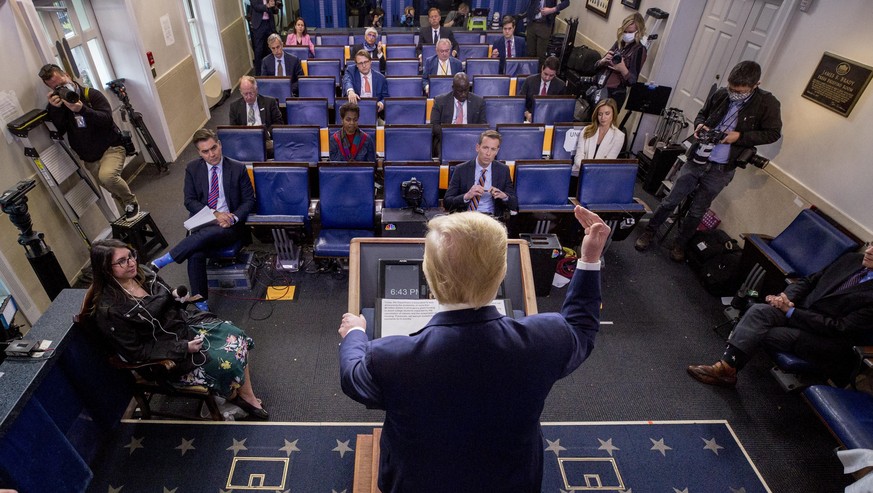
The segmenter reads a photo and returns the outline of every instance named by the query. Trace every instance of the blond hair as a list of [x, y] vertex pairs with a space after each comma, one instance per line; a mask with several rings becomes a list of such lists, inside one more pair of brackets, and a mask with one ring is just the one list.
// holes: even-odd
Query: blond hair
[[604, 106], [609, 106], [612, 110], [613, 114], [612, 116], [613, 120], [610, 126], [615, 127], [615, 119], [616, 121], [618, 111], [616, 101], [611, 98], [606, 98], [597, 103], [593, 109], [591, 115], [591, 123], [584, 128], [582, 135], [585, 138], [589, 138], [595, 134], [600, 126], [597, 117], [597, 113], [600, 108]]
[[621, 46], [623, 45], [622, 40], [625, 29], [631, 24], [636, 24], [637, 30], [635, 33], [635, 41], [639, 43], [646, 34], [646, 30], [645, 21], [642, 15], [637, 12], [626, 17], [621, 24], [617, 31], [617, 43]]
[[423, 269], [431, 291], [439, 302], [445, 304], [467, 303], [477, 308], [487, 305], [495, 298], [500, 284], [505, 277], [507, 268], [507, 233], [504, 225], [489, 216], [476, 212], [463, 212], [434, 218], [428, 224], [429, 230], [426, 236]]

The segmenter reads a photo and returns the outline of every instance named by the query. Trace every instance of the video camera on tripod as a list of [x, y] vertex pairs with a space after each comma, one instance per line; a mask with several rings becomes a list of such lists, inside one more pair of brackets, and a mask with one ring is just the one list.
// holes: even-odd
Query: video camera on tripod
[[[122, 121], [130, 121], [137, 133], [141, 141], [147, 150], [155, 166], [161, 171], [167, 171], [168, 165], [147, 128], [141, 114], [134, 109], [131, 103], [124, 84], [126, 78], [120, 78], [108, 82], [106, 85], [116, 96], [122, 104]], [[122, 139], [127, 155], [131, 156], [137, 153], [136, 149], [134, 145], [131, 133], [127, 131], [121, 131]]]

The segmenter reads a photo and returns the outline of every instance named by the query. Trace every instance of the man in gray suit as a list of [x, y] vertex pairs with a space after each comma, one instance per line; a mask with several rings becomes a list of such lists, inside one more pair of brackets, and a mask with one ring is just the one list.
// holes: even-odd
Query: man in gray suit
[[431, 114], [434, 142], [434, 155], [438, 155], [440, 146], [441, 134], [441, 125], [450, 123], [459, 124], [482, 124], [487, 123], [485, 109], [485, 102], [482, 97], [470, 92], [470, 84], [465, 73], [461, 72], [454, 75], [452, 87], [452, 92], [435, 97]]

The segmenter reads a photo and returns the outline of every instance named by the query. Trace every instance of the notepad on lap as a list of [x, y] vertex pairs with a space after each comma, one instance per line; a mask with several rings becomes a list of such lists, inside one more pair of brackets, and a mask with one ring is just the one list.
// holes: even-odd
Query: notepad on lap
[[213, 212], [208, 206], [204, 206], [199, 212], [192, 216], [183, 223], [185, 228], [189, 231], [193, 231], [207, 225], [217, 223], [217, 218], [215, 217]]

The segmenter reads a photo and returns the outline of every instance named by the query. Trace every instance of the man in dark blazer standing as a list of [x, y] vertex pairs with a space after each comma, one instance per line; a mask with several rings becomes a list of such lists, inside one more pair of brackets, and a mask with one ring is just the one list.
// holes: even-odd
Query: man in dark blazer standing
[[505, 64], [506, 58], [514, 58], [527, 56], [525, 39], [519, 36], [514, 35], [516, 24], [515, 16], [503, 16], [502, 23], [502, 27], [503, 37], [495, 40], [492, 45], [491, 58], [500, 58], [499, 73], [505, 74]]
[[254, 61], [254, 70], [256, 76], [261, 75], [261, 61], [267, 53], [267, 44], [268, 36], [276, 32], [273, 14], [278, 12], [275, 6], [275, 0], [250, 0], [250, 37], [252, 45]]
[[559, 12], [567, 8], [570, 2], [569, 0], [561, 0], [560, 3], [556, 0], [530, 0], [528, 7], [526, 16], [527, 20], [526, 35], [527, 53], [527, 57], [537, 57], [541, 65], [545, 59], [549, 40], [553, 31], [556, 17]]
[[834, 381], [844, 385], [854, 366], [853, 346], [866, 343], [873, 331], [873, 245], [868, 245], [863, 254], [855, 252], [845, 254], [823, 270], [789, 285], [782, 294], [766, 296], [765, 303], [754, 304], [742, 317], [728, 339], [728, 344], [721, 360], [712, 365], [692, 365], [687, 370], [692, 377], [703, 383], [722, 386], [735, 386], [738, 374], [760, 345], [780, 351], [790, 352], [823, 368]]
[[447, 39], [442, 39], [437, 42], [436, 54], [426, 59], [423, 65], [422, 76], [422, 85], [423, 91], [426, 96], [430, 96], [429, 92], [430, 80], [430, 75], [454, 75], [463, 71], [462, 63], [457, 58], [450, 56], [451, 48], [451, 42]]
[[268, 44], [271, 54], [264, 57], [261, 63], [261, 76], [282, 76], [291, 77], [292, 95], [296, 97], [298, 94], [298, 79], [304, 76], [300, 60], [295, 56], [284, 52], [284, 43], [281, 36], [273, 32], [268, 39]]
[[205, 300], [208, 296], [205, 250], [227, 246], [244, 237], [247, 233], [245, 222], [249, 214], [254, 211], [256, 204], [253, 188], [244, 163], [222, 156], [221, 144], [213, 130], [203, 128], [195, 132], [193, 141], [201, 157], [187, 163], [184, 185], [184, 204], [191, 217], [206, 208], [212, 212], [216, 222], [194, 230], [166, 254], [152, 262], [153, 269], [157, 270], [172, 262], [181, 263], [187, 261], [191, 296], [201, 295], [204, 300], [196, 304], [203, 310], [208, 309]]
[[341, 385], [347, 395], [369, 407], [387, 411], [380, 443], [379, 488], [384, 492], [541, 492], [544, 446], [539, 420], [544, 402], [554, 382], [572, 373], [590, 354], [599, 325], [600, 285], [600, 257], [610, 229], [597, 215], [577, 205], [574, 214], [585, 230], [580, 257], [560, 313], [538, 314], [517, 320], [501, 315], [491, 304], [507, 271], [506, 229], [491, 217], [469, 212], [440, 216], [429, 221], [425, 242], [423, 270], [431, 292], [443, 308], [421, 330], [409, 336], [394, 336], [368, 341], [363, 317], [346, 313], [338, 330], [343, 339], [339, 349]]
[[441, 17], [439, 9], [435, 8], [431, 8], [428, 12], [429, 27], [423, 27], [420, 29], [419, 40], [416, 50], [417, 55], [421, 60], [422, 46], [426, 44], [434, 44], [440, 39], [450, 39], [452, 46], [452, 52], [450, 56], [457, 57], [459, 50], [458, 44], [454, 37], [452, 31], [448, 28], [440, 26]]
[[486, 124], [485, 104], [484, 99], [480, 96], [470, 92], [470, 84], [465, 73], [461, 72], [454, 75], [453, 79], [452, 92], [436, 96], [431, 111], [431, 118], [434, 156], [439, 155], [442, 124], [456, 123], [461, 124]]
[[501, 141], [501, 135], [493, 130], [487, 130], [480, 135], [476, 148], [477, 157], [456, 167], [450, 181], [444, 197], [444, 207], [450, 211], [460, 211], [471, 210], [493, 215], [499, 219], [505, 218], [511, 211], [518, 211], [518, 200], [507, 164], [495, 160]]
[[543, 95], [564, 95], [566, 92], [566, 84], [560, 79], [556, 77], [559, 62], [556, 57], [551, 56], [545, 59], [542, 65], [540, 74], [531, 75], [525, 79], [519, 92], [526, 97], [525, 108], [525, 117], [526, 121], [532, 121], [533, 101], [534, 96]]
[[282, 124], [282, 116], [276, 99], [268, 96], [259, 95], [256, 78], [246, 75], [239, 79], [239, 88], [242, 98], [234, 101], [231, 105], [229, 111], [229, 125], [250, 126], [263, 125], [269, 133], [272, 126]]

